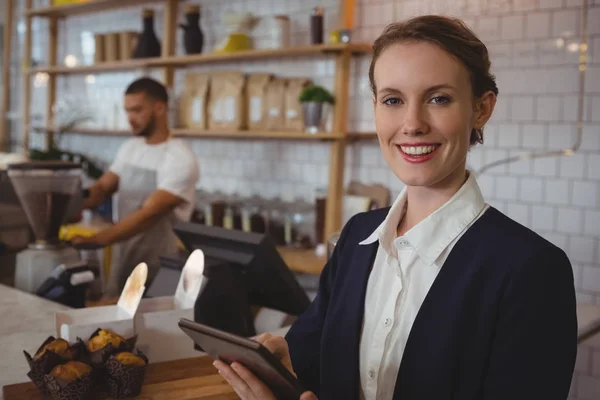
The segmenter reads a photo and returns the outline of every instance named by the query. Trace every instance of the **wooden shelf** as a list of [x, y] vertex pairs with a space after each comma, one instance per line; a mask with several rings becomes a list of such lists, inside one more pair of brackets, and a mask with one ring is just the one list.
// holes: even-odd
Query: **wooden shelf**
[[[269, 139], [292, 140], [310, 140], [314, 141], [323, 140], [331, 140], [342, 139], [344, 135], [332, 133], [324, 133], [310, 134], [302, 132], [272, 131], [199, 131], [188, 129], [174, 129], [170, 132], [176, 137], [182, 137], [211, 139]], [[64, 134], [72, 133], [76, 134], [94, 136], [130, 136], [132, 131], [126, 130], [94, 129], [86, 128], [76, 128], [72, 129]], [[36, 131], [55, 133], [55, 129], [38, 126], [31, 128]]]
[[330, 44], [293, 47], [282, 49], [269, 49], [240, 51], [228, 53], [215, 53], [141, 59], [134, 59], [115, 62], [109, 62], [92, 65], [71, 67], [63, 66], [50, 67], [46, 66], [35, 67], [30, 69], [30, 74], [45, 73], [56, 75], [100, 73], [133, 70], [143, 68], [178, 67], [184, 67], [190, 65], [212, 64], [222, 62], [277, 58], [284, 58], [331, 53], [335, 54], [347, 51], [356, 54], [364, 54], [371, 51], [371, 45], [366, 43], [352, 43], [348, 44]]
[[351, 133], [347, 133], [346, 137], [351, 141], [364, 140], [377, 140], [377, 133], [375, 132], [366, 132], [362, 133], [358, 132], [353, 132]]
[[53, 6], [35, 8], [28, 11], [26, 15], [30, 17], [65, 17], [77, 15], [94, 13], [141, 5], [147, 5], [153, 3], [164, 3], [164, 0], [91, 0], [87, 2]]

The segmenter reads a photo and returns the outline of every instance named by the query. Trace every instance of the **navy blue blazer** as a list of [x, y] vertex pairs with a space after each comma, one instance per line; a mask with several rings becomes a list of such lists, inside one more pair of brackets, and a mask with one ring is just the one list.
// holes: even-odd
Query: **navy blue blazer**
[[[408, 338], [395, 385], [394, 399], [401, 400], [517, 400], [522, 399], [565, 400], [568, 395], [576, 356], [577, 324], [575, 292], [571, 265], [564, 252], [532, 231], [517, 223], [493, 208], [489, 208], [457, 242], [435, 280], [418, 313]], [[358, 245], [381, 224], [388, 212], [389, 208], [356, 215], [348, 222], [343, 230], [333, 255], [322, 272], [318, 294], [309, 308], [293, 325], [287, 335], [293, 367], [302, 383], [322, 400], [333, 399], [358, 399], [360, 390], [359, 346], [364, 309], [367, 284], [378, 244]]]

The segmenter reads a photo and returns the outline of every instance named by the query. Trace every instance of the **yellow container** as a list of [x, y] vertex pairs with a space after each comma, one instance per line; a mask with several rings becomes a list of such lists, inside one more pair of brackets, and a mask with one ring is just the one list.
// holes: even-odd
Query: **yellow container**
[[52, 3], [52, 5], [56, 6], [57, 5], [63, 5], [77, 3], [82, 3], [90, 1], [91, 0], [53, 0]]
[[[62, 225], [59, 234], [60, 240], [68, 241], [77, 236], [90, 237], [110, 225], [102, 226], [92, 226], [81, 224]], [[112, 246], [106, 246], [103, 251], [103, 260], [104, 280], [108, 281], [110, 274], [112, 255]]]

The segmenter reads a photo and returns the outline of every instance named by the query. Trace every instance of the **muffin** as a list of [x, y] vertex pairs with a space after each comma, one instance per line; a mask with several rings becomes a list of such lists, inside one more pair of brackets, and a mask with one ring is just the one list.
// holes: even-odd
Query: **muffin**
[[126, 339], [119, 335], [111, 331], [104, 329], [98, 329], [89, 339], [86, 346], [88, 351], [89, 357], [91, 363], [97, 365], [105, 363], [108, 358], [112, 355], [120, 352], [131, 351], [134, 347], [137, 340], [137, 335], [129, 339]]
[[45, 345], [38, 351], [34, 357], [34, 360], [38, 360], [42, 358], [48, 351], [53, 352], [61, 357], [66, 360], [72, 360], [73, 357], [69, 343], [66, 340], [58, 338], [60, 339], [55, 339], [49, 342]]
[[121, 398], [134, 397], [140, 394], [145, 376], [148, 360], [145, 355], [138, 350], [135, 354], [128, 352], [121, 352], [110, 357], [106, 364], [107, 376], [107, 387], [109, 395], [114, 398]]
[[70, 361], [65, 364], [56, 366], [50, 373], [45, 375], [44, 379], [50, 395], [55, 400], [83, 400], [91, 396], [92, 382], [91, 376], [92, 372], [92, 367], [79, 361]]
[[48, 395], [49, 393], [46, 387], [44, 376], [49, 373], [56, 366], [65, 363], [73, 358], [73, 351], [65, 340], [61, 339], [57, 339], [50, 335], [42, 344], [33, 357], [27, 352], [23, 352], [31, 370], [26, 374], [44, 395]]
[[71, 361], [65, 364], [56, 366], [50, 373], [51, 376], [69, 382], [75, 381], [77, 379], [85, 376], [91, 374], [92, 370], [92, 367], [84, 363], [77, 361]]

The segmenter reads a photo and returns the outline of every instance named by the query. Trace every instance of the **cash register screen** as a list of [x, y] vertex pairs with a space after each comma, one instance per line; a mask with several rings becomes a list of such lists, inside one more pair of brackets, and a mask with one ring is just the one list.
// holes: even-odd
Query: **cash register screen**
[[189, 252], [198, 249], [203, 251], [208, 263], [211, 259], [231, 264], [241, 269], [247, 290], [250, 304], [278, 310], [293, 315], [299, 315], [309, 306], [310, 302], [305, 292], [299, 284], [296, 278], [279, 254], [271, 237], [266, 234], [249, 233], [241, 231], [221, 228], [186, 222], [182, 222], [175, 225], [174, 230]]

